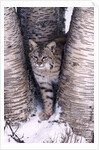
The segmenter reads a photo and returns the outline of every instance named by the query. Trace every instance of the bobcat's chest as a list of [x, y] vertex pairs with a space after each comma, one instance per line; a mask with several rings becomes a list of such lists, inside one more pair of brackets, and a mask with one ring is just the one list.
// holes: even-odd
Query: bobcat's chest
[[58, 78], [59, 74], [58, 73], [56, 74], [48, 73], [47, 75], [46, 71], [44, 74], [44, 72], [42, 73], [35, 73], [35, 77], [38, 82], [39, 83], [43, 82], [48, 83], [54, 82], [58, 82]]
[[38, 70], [43, 70], [41, 71], [45, 70], [43, 71], [47, 70], [45, 71], [50, 70], [51, 67], [50, 64], [46, 63], [46, 64], [43, 65], [42, 63], [40, 66], [38, 64], [37, 68], [38, 66]]

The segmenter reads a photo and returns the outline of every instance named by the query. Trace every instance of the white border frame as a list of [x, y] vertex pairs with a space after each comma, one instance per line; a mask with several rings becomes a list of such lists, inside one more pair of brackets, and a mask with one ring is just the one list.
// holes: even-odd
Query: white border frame
[[0, 67], [1, 71], [0, 72], [1, 75], [0, 80], [1, 78], [0, 85], [1, 86], [0, 89], [1, 93], [0, 98], [1, 102], [0, 103], [0, 125], [1, 123], [0, 131], [1, 135], [0, 133], [1, 138], [0, 141], [1, 149], [23, 149], [44, 149], [62, 149], [74, 149], [78, 150], [83, 149], [88, 149], [90, 150], [99, 148], [98, 139], [99, 141], [98, 132], [98, 125], [99, 127], [98, 121], [99, 115], [98, 117], [99, 112], [98, 108], [99, 104], [98, 99], [98, 76], [99, 74], [97, 73], [98, 69], [98, 35], [99, 19], [98, 21], [99, 16], [97, 16], [98, 14], [98, 7], [95, 6], [95, 28], [94, 32], [95, 34], [95, 47], [94, 56], [95, 60], [94, 62], [95, 66], [94, 73], [95, 76], [94, 77], [95, 81], [94, 86], [95, 93], [94, 91], [94, 98], [95, 116], [95, 124], [94, 122], [95, 130], [95, 140], [94, 138], [95, 143], [69, 143], [56, 143], [58, 144], [50, 143], [34, 143], [36, 144], [28, 143], [16, 143], [4, 143], [4, 130], [3, 132], [4, 126], [4, 100], [3, 102], [4, 96], [4, 7], [93, 7], [93, 3], [92, 3], [89, 1], [77, 1], [75, 0], [71, 1], [57, 0], [59, 1], [53, 0], [48, 0], [50, 1], [44, 0], [36, 0], [28, 1], [30, 0], [24, 1], [18, 1], [20, 0], [14, 1], [15, 0], [11, 1], [1, 1], [1, 50], [0, 61], [1, 59]]

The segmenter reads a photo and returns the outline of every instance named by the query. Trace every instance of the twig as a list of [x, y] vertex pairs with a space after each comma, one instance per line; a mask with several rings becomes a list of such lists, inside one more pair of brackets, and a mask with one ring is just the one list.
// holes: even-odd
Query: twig
[[12, 133], [13, 134], [8, 136], [12, 137], [16, 142], [21, 143], [25, 143], [24, 140], [20, 140], [24, 137], [23, 136], [20, 138], [15, 134], [17, 131], [19, 127], [14, 131], [13, 130], [11, 126], [9, 121], [6, 121], [6, 123], [9, 127]]

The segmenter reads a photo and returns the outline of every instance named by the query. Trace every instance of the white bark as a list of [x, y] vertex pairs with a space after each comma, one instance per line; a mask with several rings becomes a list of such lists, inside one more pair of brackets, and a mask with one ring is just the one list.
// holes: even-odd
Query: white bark
[[74, 8], [74, 10], [68, 38], [66, 47], [65, 52], [61, 76], [60, 89], [59, 103], [62, 108], [63, 112], [61, 115], [61, 118], [64, 122], [67, 121], [75, 134], [83, 136], [89, 141], [87, 142], [92, 142], [93, 139], [94, 125], [93, 115], [94, 111], [94, 8], [92, 7], [87, 7], [83, 8], [81, 7], [79, 8]]
[[28, 114], [27, 111], [27, 106], [28, 108], [27, 101], [28, 97], [27, 96], [28, 85], [27, 81], [27, 71], [26, 71], [24, 55], [23, 50], [22, 39], [19, 26], [18, 19], [14, 8], [12, 7], [5, 7], [4, 12], [4, 113], [5, 119], [11, 121], [11, 123], [17, 122], [26, 119]]

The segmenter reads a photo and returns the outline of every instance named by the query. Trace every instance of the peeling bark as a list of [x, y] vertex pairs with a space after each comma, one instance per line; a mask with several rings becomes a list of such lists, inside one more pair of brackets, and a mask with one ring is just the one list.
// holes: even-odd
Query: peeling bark
[[65, 49], [65, 53], [63, 63], [61, 77], [59, 95], [59, 104], [62, 108], [62, 112], [60, 118], [61, 118], [63, 122], [68, 122], [74, 133], [78, 135], [84, 136], [87, 140], [88, 142], [92, 142], [93, 138], [94, 126], [94, 78], [94, 8], [92, 7], [87, 7], [83, 8], [83, 7], [74, 8], [74, 10], [71, 23], [70, 28], [69, 34], [66, 47]]
[[23, 35], [24, 43], [25, 45], [25, 42], [28, 42], [27, 40], [29, 39], [33, 39], [35, 42], [40, 43], [44, 42], [48, 42], [56, 38], [61, 35], [63, 35], [65, 31], [64, 30], [65, 26], [64, 21], [64, 12], [65, 14], [64, 8], [46, 7], [19, 7], [18, 10], [18, 15], [20, 19], [22, 35]]

